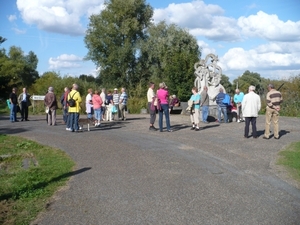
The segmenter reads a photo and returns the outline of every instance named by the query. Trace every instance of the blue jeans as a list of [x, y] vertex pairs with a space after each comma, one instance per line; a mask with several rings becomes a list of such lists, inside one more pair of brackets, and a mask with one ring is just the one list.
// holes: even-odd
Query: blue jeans
[[95, 118], [98, 122], [99, 124], [101, 120], [101, 118], [102, 112], [101, 107], [97, 109], [94, 109], [95, 117]]
[[163, 131], [163, 114], [165, 114], [166, 120], [167, 130], [170, 130], [170, 126], [169, 111], [169, 105], [167, 104], [161, 104], [161, 110], [159, 110], [159, 127], [160, 131]]
[[207, 122], [209, 108], [206, 104], [205, 106], [202, 106], [202, 120], [203, 122]]
[[67, 125], [68, 123], [68, 107], [67, 107], [63, 109], [63, 120]]
[[228, 122], [227, 113], [227, 107], [225, 106], [226, 107], [222, 107], [218, 106], [218, 121], [221, 122], [221, 112], [224, 116], [224, 122], [227, 123]]
[[11, 122], [15, 122], [17, 119], [16, 115], [17, 117], [17, 104], [11, 104], [10, 107], [10, 120]]
[[70, 127], [72, 131], [77, 131], [79, 130], [79, 126], [78, 122], [79, 118], [79, 113], [69, 113], [70, 121]]

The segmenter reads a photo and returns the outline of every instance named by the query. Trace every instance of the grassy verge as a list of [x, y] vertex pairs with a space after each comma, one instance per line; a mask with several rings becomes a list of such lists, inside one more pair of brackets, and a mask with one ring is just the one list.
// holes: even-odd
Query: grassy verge
[[286, 167], [289, 173], [291, 174], [292, 178], [300, 182], [300, 142], [296, 142], [291, 144], [284, 150], [279, 153], [280, 155], [280, 157], [277, 163]]
[[24, 139], [19, 137], [0, 135], [0, 220], [0, 224], [10, 225], [14, 224], [28, 224], [36, 218], [37, 214], [45, 208], [48, 201], [58, 188], [64, 185], [71, 175], [71, 173], [74, 163], [65, 153], [60, 150], [41, 145], [35, 142]]

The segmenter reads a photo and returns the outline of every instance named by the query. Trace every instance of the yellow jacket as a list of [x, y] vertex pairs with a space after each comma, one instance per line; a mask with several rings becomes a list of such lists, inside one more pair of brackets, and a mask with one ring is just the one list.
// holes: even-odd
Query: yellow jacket
[[69, 113], [79, 113], [81, 108], [80, 109], [80, 104], [82, 101], [80, 94], [77, 90], [72, 90], [68, 95], [68, 101], [73, 95], [73, 98], [76, 102], [76, 106], [74, 107], [69, 107], [68, 110]]

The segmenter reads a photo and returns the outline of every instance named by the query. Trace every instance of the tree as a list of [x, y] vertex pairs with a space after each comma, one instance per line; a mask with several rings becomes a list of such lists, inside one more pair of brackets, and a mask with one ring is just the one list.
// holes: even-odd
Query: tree
[[250, 85], [252, 85], [256, 87], [256, 92], [259, 94], [261, 94], [265, 92], [266, 86], [263, 78], [260, 77], [260, 74], [252, 72], [251, 72], [248, 70], [246, 70], [241, 77], [239, 77], [233, 81], [233, 85], [235, 88], [238, 82], [238, 87], [241, 91], [246, 92], [247, 92]]
[[12, 86], [19, 87], [28, 87], [32, 85], [39, 76], [38, 72], [36, 70], [38, 62], [37, 56], [31, 51], [25, 56], [21, 48], [15, 46], [11, 46], [7, 55], [5, 49], [1, 50], [0, 57], [0, 81], [1, 85], [0, 87], [2, 95], [7, 95], [11, 90]]
[[146, 38], [145, 32], [150, 23], [150, 20], [153, 14], [153, 8], [143, 0], [108, 0], [105, 4], [105, 9], [100, 14], [91, 16], [90, 20], [84, 41], [88, 50], [88, 53], [85, 59], [92, 60], [100, 69], [100, 76], [102, 82], [109, 86], [119, 86], [127, 85], [134, 86], [136, 83], [136, 70], [139, 51], [137, 47], [138, 41]]
[[185, 30], [180, 28], [174, 24], [168, 25], [164, 22], [158, 23], [160, 24], [150, 26], [148, 30], [149, 36], [146, 40], [141, 43], [141, 48], [142, 54], [144, 67], [148, 73], [150, 79], [155, 82], [160, 82], [164, 81], [168, 86], [170, 94], [176, 94], [182, 101], [186, 101], [191, 95], [190, 91], [192, 87], [195, 78], [194, 73], [194, 65], [199, 59], [201, 53], [196, 39]]
[[229, 80], [229, 77], [223, 74], [222, 74], [220, 83], [222, 84], [228, 94], [234, 94], [234, 89], [235, 91], [234, 87]]

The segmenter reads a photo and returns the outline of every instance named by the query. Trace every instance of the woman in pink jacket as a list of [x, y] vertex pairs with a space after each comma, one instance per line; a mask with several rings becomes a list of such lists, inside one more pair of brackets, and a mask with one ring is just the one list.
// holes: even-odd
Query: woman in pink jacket
[[159, 115], [159, 126], [160, 132], [163, 132], [163, 114], [165, 114], [166, 120], [167, 130], [168, 132], [172, 132], [172, 130], [170, 128], [169, 109], [169, 104], [168, 100], [169, 98], [169, 94], [167, 88], [167, 87], [164, 82], [159, 84], [159, 90], [157, 90], [157, 98], [160, 104]]
[[95, 126], [100, 126], [101, 124], [101, 116], [102, 112], [101, 111], [101, 107], [103, 102], [99, 94], [99, 91], [95, 90], [94, 94], [92, 98], [93, 105], [95, 117]]

